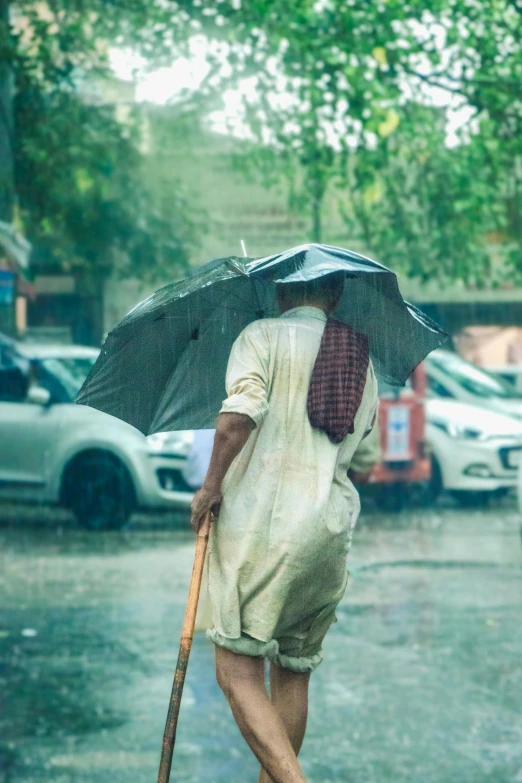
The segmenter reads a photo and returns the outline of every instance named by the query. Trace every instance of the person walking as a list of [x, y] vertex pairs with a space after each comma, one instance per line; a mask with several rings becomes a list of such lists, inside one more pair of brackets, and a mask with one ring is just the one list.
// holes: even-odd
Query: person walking
[[[160, 771], [165, 782], [170, 771], [182, 690], [187, 667], [203, 555], [210, 537], [209, 573], [213, 621], [207, 635], [215, 642], [218, 679], [229, 700], [233, 714], [262, 767], [261, 781], [304, 781], [296, 756], [306, 727], [308, 678], [321, 659], [322, 642], [347, 583], [346, 556], [359, 510], [358, 495], [348, 472], [358, 470], [351, 460], [376, 417], [377, 386], [370, 355], [385, 382], [401, 386], [424, 357], [447, 341], [448, 334], [416, 307], [403, 300], [395, 272], [349, 249], [310, 243], [260, 258], [229, 256], [213, 259], [187, 280], [170, 283], [134, 307], [111, 332], [76, 401], [122, 419], [146, 434], [213, 427], [219, 414], [211, 462], [202, 487], [193, 498], [192, 521], [198, 537], [186, 615], [163, 741]], [[264, 684], [263, 658], [271, 662], [272, 682], [270, 698]], [[208, 536], [209, 510], [220, 516]], [[278, 295], [281, 317], [268, 318]]]
[[[209, 581], [213, 623], [207, 635], [216, 645], [216, 676], [243, 736], [261, 764], [260, 783], [301, 783], [305, 780], [297, 758], [307, 726], [309, 674], [320, 664], [322, 643], [348, 582], [346, 560], [360, 505], [350, 469], [355, 453], [375, 421], [378, 402], [377, 384], [365, 336], [330, 317], [343, 293], [344, 276], [334, 273], [306, 282], [277, 284], [277, 294], [281, 317], [259, 319], [245, 328], [234, 343], [229, 360], [226, 381], [227, 398], [221, 407], [208, 474], [192, 502], [192, 524], [196, 532], [210, 509], [216, 514], [210, 538]], [[264, 684], [264, 659], [270, 660], [270, 696]]]

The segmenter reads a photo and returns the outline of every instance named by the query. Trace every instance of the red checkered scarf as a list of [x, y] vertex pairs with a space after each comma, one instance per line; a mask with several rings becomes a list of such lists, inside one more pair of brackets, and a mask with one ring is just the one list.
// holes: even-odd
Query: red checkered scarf
[[347, 435], [354, 432], [354, 419], [361, 402], [365, 386], [369, 361], [369, 349], [368, 338], [348, 325], [334, 319], [327, 320], [312, 374], [308, 395], [307, 406], [309, 420], [312, 427], [323, 430], [333, 443], [341, 443]]

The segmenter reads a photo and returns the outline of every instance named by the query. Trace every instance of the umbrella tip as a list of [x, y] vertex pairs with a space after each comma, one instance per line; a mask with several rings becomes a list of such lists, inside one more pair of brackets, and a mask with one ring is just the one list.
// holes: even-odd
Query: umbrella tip
[[240, 240], [240, 241], [243, 253], [243, 256], [246, 257], [247, 255], [247, 253], [245, 243], [243, 239]]

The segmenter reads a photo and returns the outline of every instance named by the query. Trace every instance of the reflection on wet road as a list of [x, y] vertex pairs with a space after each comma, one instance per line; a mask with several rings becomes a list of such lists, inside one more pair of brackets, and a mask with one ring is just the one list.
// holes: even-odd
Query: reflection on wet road
[[[325, 660], [312, 679], [309, 729], [302, 754], [302, 765], [312, 783], [451, 783], [514, 783], [522, 781], [522, 622], [522, 553], [517, 514], [512, 509], [467, 512], [450, 509], [388, 517], [364, 516], [354, 541], [350, 567], [353, 579], [325, 645]], [[78, 530], [28, 524], [16, 515], [0, 528], [1, 563], [0, 574], [0, 783], [152, 783], [155, 778], [193, 552], [193, 537], [183, 529], [154, 529], [144, 519], [127, 532], [87, 534]], [[195, 639], [180, 720], [173, 780], [195, 783], [255, 782], [257, 769], [235, 727], [213, 676], [213, 649], [200, 632]]]

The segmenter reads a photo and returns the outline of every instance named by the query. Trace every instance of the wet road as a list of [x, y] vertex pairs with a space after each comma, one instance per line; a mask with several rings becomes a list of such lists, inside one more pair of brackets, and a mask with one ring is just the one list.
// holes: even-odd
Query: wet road
[[[469, 512], [449, 508], [397, 517], [364, 516], [356, 534], [350, 565], [353, 579], [325, 645], [325, 661], [312, 678], [309, 729], [301, 757], [307, 779], [314, 783], [454, 783], [522, 783], [522, 553], [518, 515], [508, 507], [498, 511]], [[88, 534], [52, 524], [39, 526], [36, 511], [25, 520], [18, 511], [0, 519], [0, 694], [0, 783], [154, 783], [193, 552], [192, 536], [181, 529], [155, 529], [156, 520], [139, 519], [128, 532]], [[195, 639], [179, 726], [173, 781], [196, 783], [255, 783], [257, 768], [235, 727], [213, 677], [213, 649], [200, 632]]]

